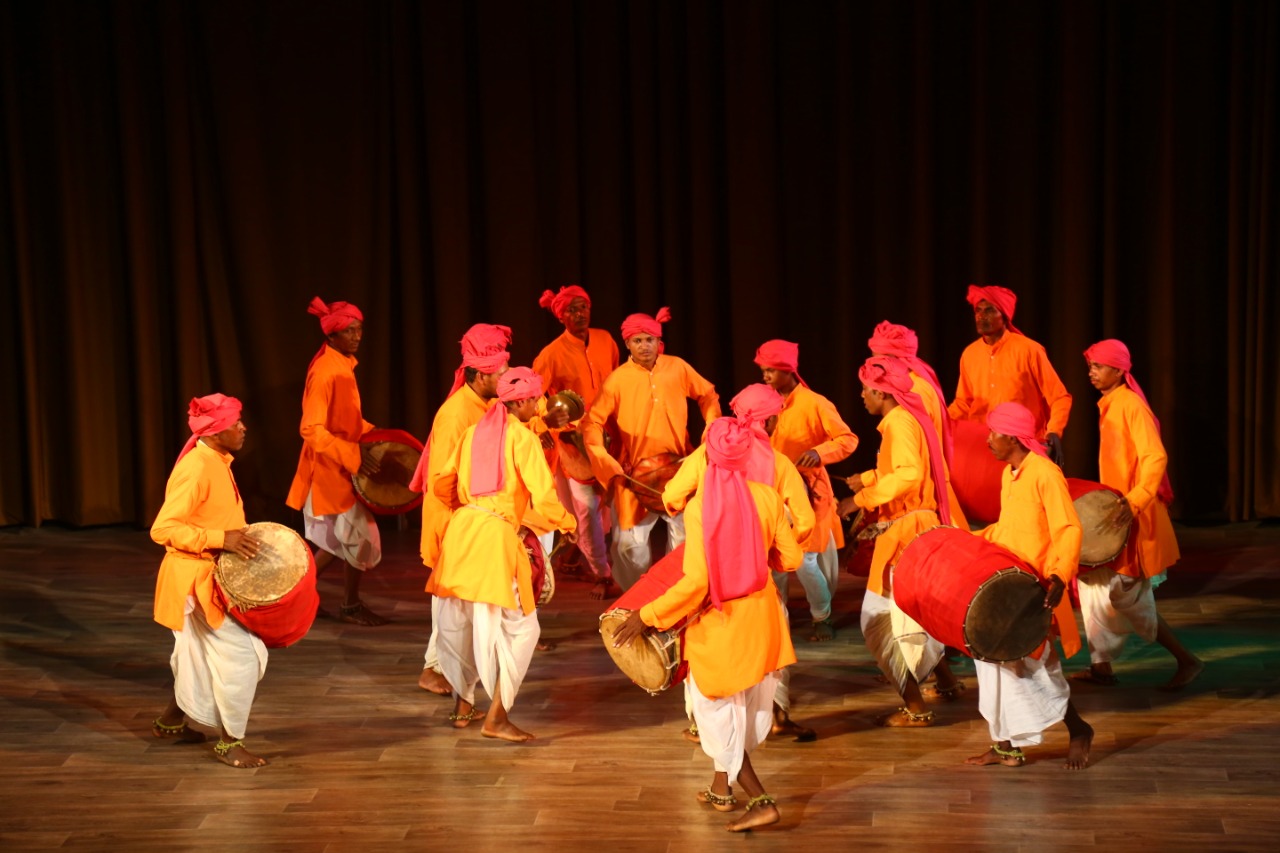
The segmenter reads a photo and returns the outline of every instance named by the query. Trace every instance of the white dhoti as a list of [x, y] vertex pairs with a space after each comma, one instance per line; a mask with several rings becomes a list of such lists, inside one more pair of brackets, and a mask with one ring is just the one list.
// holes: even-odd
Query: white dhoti
[[[805, 592], [812, 619], [816, 622], [826, 620], [831, 616], [832, 600], [838, 584], [840, 569], [837, 549], [833, 535], [829, 535], [826, 549], [820, 553], [806, 552], [801, 564], [794, 572]], [[789, 572], [774, 572], [774, 580], [785, 603], [789, 594]]]
[[265, 673], [268, 657], [265, 644], [228, 615], [219, 628], [214, 629], [206, 621], [203, 610], [192, 595], [187, 597], [183, 630], [173, 632], [175, 641], [170, 661], [175, 680], [174, 691], [177, 703], [187, 717], [204, 726], [222, 730], [233, 739], [243, 739], [258, 683]]
[[768, 738], [773, 722], [772, 709], [776, 687], [779, 679], [777, 672], [769, 674], [758, 684], [730, 696], [719, 699], [708, 699], [699, 691], [692, 673], [688, 676], [689, 693], [702, 749], [713, 761], [716, 772], [727, 772], [729, 785], [735, 785], [745, 757]]
[[309, 493], [303, 508], [305, 537], [322, 550], [333, 555], [361, 571], [375, 567], [382, 560], [380, 533], [372, 513], [358, 501], [350, 508], [341, 514], [317, 516], [312, 511], [311, 495]]
[[456, 598], [436, 596], [433, 600], [433, 621], [438, 626], [437, 643], [440, 670], [458, 697], [474, 705], [476, 683], [481, 682], [490, 697], [499, 696], [504, 709], [510, 710], [526, 675], [540, 634], [540, 628], [536, 611], [527, 615], [517, 608], [504, 608], [490, 603], [474, 602]]
[[1047, 641], [1048, 650], [1040, 660], [1028, 656], [1019, 661], [998, 664], [975, 660], [975, 667], [979, 688], [979, 710], [989, 724], [990, 736], [996, 742], [1008, 741], [1015, 748], [1041, 744], [1044, 730], [1064, 719], [1070, 697], [1068, 684], [1063, 675], [1058, 655], [1051, 641]]
[[668, 525], [668, 552], [684, 542], [685, 536], [683, 512], [673, 517], [649, 513], [635, 526], [629, 529], [615, 531], [613, 543], [613, 567], [614, 579], [625, 592], [650, 568], [653, 561], [649, 546], [649, 538], [659, 518]]
[[921, 626], [903, 612], [891, 598], [866, 590], [861, 609], [861, 628], [866, 646], [873, 654], [882, 672], [896, 687], [899, 693], [903, 693], [910, 677], [918, 683], [928, 676], [941, 661], [944, 651], [944, 645], [927, 634]]
[[564, 506], [571, 511], [577, 521], [577, 546], [593, 572], [599, 578], [609, 578], [612, 574], [605, 542], [607, 524], [598, 489], [594, 483], [583, 483], [567, 477], [561, 472], [556, 472], [555, 479], [557, 494]]
[[1109, 663], [1118, 658], [1123, 649], [1128, 634], [1132, 632], [1148, 642], [1155, 641], [1158, 625], [1158, 615], [1154, 598], [1154, 588], [1165, 576], [1161, 575], [1154, 579], [1138, 578], [1118, 574], [1110, 569], [1098, 568], [1078, 576], [1078, 590], [1082, 615], [1092, 663]]

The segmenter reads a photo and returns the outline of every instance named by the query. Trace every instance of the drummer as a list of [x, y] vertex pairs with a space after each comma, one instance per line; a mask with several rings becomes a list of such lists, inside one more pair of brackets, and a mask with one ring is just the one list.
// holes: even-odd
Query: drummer
[[1178, 669], [1163, 689], [1177, 691], [1195, 679], [1205, 667], [1201, 660], [1185, 648], [1158, 612], [1153, 593], [1181, 554], [1167, 508], [1174, 497], [1166, 470], [1167, 460], [1159, 423], [1131, 371], [1132, 361], [1128, 348], [1120, 340], [1099, 341], [1084, 352], [1090, 381], [1100, 392], [1099, 481], [1123, 494], [1115, 518], [1104, 520], [1119, 528], [1131, 527], [1124, 550], [1110, 564], [1079, 575], [1080, 606], [1091, 656], [1091, 668], [1071, 676], [1075, 680], [1110, 686], [1117, 683], [1111, 664], [1120, 654], [1130, 629], [1148, 642], [1155, 640], [1174, 656]]
[[379, 564], [382, 557], [380, 534], [372, 512], [357, 500], [351, 476], [376, 474], [380, 467], [368, 445], [360, 444], [361, 437], [375, 428], [362, 417], [361, 402], [354, 371], [363, 333], [363, 317], [359, 308], [348, 302], [325, 303], [315, 296], [307, 311], [318, 317], [326, 340], [309, 364], [303, 395], [300, 433], [303, 440], [298, 466], [285, 503], [303, 512], [305, 537], [319, 548], [316, 563], [318, 574], [336, 560], [344, 567], [344, 596], [337, 615], [340, 621], [365, 626], [385, 625], [389, 620], [369, 609], [359, 597], [363, 572]]
[[[815, 517], [814, 530], [800, 542], [806, 553], [804, 561], [795, 573], [805, 591], [813, 623], [809, 640], [814, 643], [832, 640], [835, 634], [832, 604], [840, 574], [838, 551], [844, 545], [843, 532], [826, 466], [843, 461], [856, 450], [859, 441], [828, 399], [812, 390], [798, 375], [798, 344], [776, 339], [764, 342], [756, 351], [754, 362], [762, 370], [763, 381], [784, 397], [784, 405], [770, 438], [771, 444], [795, 464], [807, 484]], [[788, 600], [787, 575], [782, 575], [779, 587], [784, 603]]]
[[[574, 391], [589, 409], [604, 381], [619, 365], [619, 350], [612, 336], [605, 330], [590, 327], [592, 301], [585, 289], [575, 284], [560, 288], [557, 293], [545, 290], [538, 304], [551, 311], [564, 326], [566, 331], [542, 349], [533, 363], [533, 369], [541, 376], [547, 393], [554, 394], [564, 390]], [[590, 594], [594, 600], [617, 595], [605, 542], [606, 524], [598, 487], [595, 483], [584, 483], [568, 476], [560, 464], [553, 467], [557, 491], [564, 506], [572, 511], [578, 523], [578, 546], [596, 578]], [[548, 415], [550, 426], [565, 426]]]
[[[1049, 461], [1047, 450], [1038, 439], [1035, 417], [1021, 404], [1009, 402], [995, 407], [987, 416], [990, 452], [1007, 465], [1002, 476], [1000, 519], [976, 534], [1006, 549], [1035, 569], [1050, 584], [1043, 606], [1054, 611], [1053, 624], [1067, 659], [1079, 650], [1080, 642], [1069, 597], [1063, 591], [1076, 575], [1082, 532], [1062, 470]], [[1086, 768], [1094, 732], [1075, 710], [1051, 634], [1038, 651], [1017, 661], [1000, 664], [974, 660], [979, 686], [979, 710], [988, 723], [993, 743], [986, 753], [966, 759], [966, 764], [1020, 767], [1025, 763], [1024, 747], [1042, 743], [1044, 729], [1064, 720], [1070, 737], [1066, 769]]]
[[960, 376], [955, 397], [949, 408], [952, 419], [983, 422], [987, 413], [1002, 402], [1018, 402], [1034, 414], [1037, 439], [1047, 443], [1051, 459], [1062, 466], [1061, 438], [1067, 425], [1072, 399], [1050, 362], [1043, 346], [1027, 337], [1012, 323], [1018, 297], [1005, 287], [969, 285], [966, 299], [973, 307], [978, 338], [963, 351], [960, 361]]
[[773, 488], [748, 478], [748, 468], [761, 459], [755, 431], [736, 419], [725, 418], [711, 424], [707, 432], [707, 468], [702, 488], [686, 507], [689, 532], [682, 579], [655, 600], [632, 612], [615, 634], [615, 644], [622, 647], [639, 637], [650, 626], [664, 630], [701, 609], [709, 597], [711, 609], [691, 622], [684, 635], [689, 671], [688, 681], [702, 749], [713, 761], [712, 784], [695, 795], [697, 800], [725, 813], [738, 808], [732, 786], [738, 783], [748, 797], [745, 814], [726, 826], [731, 831], [743, 831], [780, 821], [776, 799], [766, 793], [749, 755], [769, 735], [773, 700], [780, 669], [797, 660], [768, 566], [791, 570], [802, 561], [802, 552], [786, 519], [784, 503]]
[[246, 533], [243, 503], [230, 468], [234, 455], [243, 448], [246, 435], [239, 400], [220, 393], [191, 400], [187, 419], [192, 435], [182, 450], [167, 482], [164, 503], [151, 528], [151, 538], [167, 550], [156, 581], [154, 620], [173, 631], [174, 648], [170, 661], [175, 680], [168, 705], [152, 725], [153, 735], [201, 743], [205, 735], [188, 726], [188, 720], [221, 733], [213, 753], [222, 763], [239, 768], [261, 767], [268, 761], [247, 751], [243, 740], [257, 685], [265, 672], [268, 654], [263, 641], [227, 616], [220, 599], [213, 594], [214, 554], [225, 549], [251, 560], [262, 544]]
[[[426, 587], [437, 598], [433, 613], [438, 629], [438, 648], [441, 668], [456, 697], [451, 723], [457, 728], [465, 728], [474, 720], [483, 719], [482, 735], [519, 743], [535, 737], [517, 726], [507, 717], [525, 676], [540, 633], [528, 557], [517, 534], [527, 507], [534, 508], [573, 541], [576, 522], [558, 501], [551, 474], [534, 433], [522, 426], [536, 414], [543, 391], [540, 377], [526, 366], [505, 371], [496, 379], [496, 395], [501, 404], [491, 407], [476, 425], [468, 428], [433, 483], [434, 497], [455, 510], [448, 519], [437, 562]], [[492, 699], [488, 714], [475, 708], [475, 687], [480, 681]]]
[[926, 709], [919, 682], [936, 670], [938, 695], [949, 699], [963, 689], [946, 664], [943, 645], [921, 629], [905, 633], [899, 626], [908, 620], [894, 601], [891, 570], [906, 546], [919, 534], [940, 524], [952, 524], [952, 512], [945, 485], [945, 460], [939, 438], [919, 396], [911, 390], [913, 383], [905, 363], [894, 357], [869, 358], [858, 371], [866, 411], [881, 418], [877, 430], [882, 434], [876, 468], [850, 477], [845, 481], [854, 492], [852, 503], [861, 510], [875, 510], [887, 528], [877, 537], [861, 611], [861, 627], [866, 642], [888, 682], [897, 688], [905, 705], [876, 719], [876, 725], [888, 727], [926, 727], [934, 724], [935, 712]]
[[[655, 317], [640, 313], [627, 316], [620, 330], [631, 357], [607, 377], [582, 423], [584, 438], [598, 482], [607, 485], [616, 526], [612, 553], [615, 579], [625, 591], [649, 568], [653, 559], [649, 547], [649, 537], [660, 516], [668, 527], [668, 550], [677, 547], [685, 538], [683, 515], [661, 516], [646, 509], [628, 485], [627, 471], [641, 461], [665, 454], [683, 457], [693, 450], [687, 428], [687, 398], [695, 401], [707, 426], [722, 414], [715, 387], [681, 358], [663, 353], [662, 326], [671, 316], [664, 306]], [[616, 430], [621, 446], [606, 450], [603, 437], [605, 429]]]

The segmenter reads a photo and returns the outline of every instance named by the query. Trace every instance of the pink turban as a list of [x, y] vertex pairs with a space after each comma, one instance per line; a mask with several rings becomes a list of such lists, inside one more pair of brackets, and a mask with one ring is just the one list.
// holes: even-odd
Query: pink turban
[[743, 597], [766, 587], [768, 573], [767, 557], [764, 551], [757, 508], [747, 484], [747, 469], [757, 447], [757, 437], [751, 429], [731, 418], [718, 418], [709, 426], [706, 439], [708, 465], [700, 492], [703, 506], [703, 537], [708, 573], [709, 591], [712, 603], [718, 609], [723, 609], [723, 602]]
[[559, 288], [559, 293], [554, 293], [550, 290], [545, 290], [539, 300], [539, 305], [550, 310], [558, 320], [562, 320], [569, 304], [574, 298], [583, 298], [590, 305], [592, 300], [583, 288], [575, 284]]
[[951, 510], [947, 488], [948, 475], [941, 441], [919, 395], [912, 391], [912, 381], [906, 364], [898, 358], [881, 356], [869, 358], [859, 370], [859, 379], [865, 386], [891, 396], [916, 419], [925, 437], [939, 518], [943, 524], [951, 524]]
[[215, 393], [203, 397], [193, 398], [190, 402], [188, 412], [188, 424], [192, 434], [178, 456], [178, 461], [194, 448], [198, 438], [214, 435], [233, 426], [241, 418], [242, 404], [238, 399], [219, 393]]
[[1014, 333], [1022, 334], [1012, 323], [1016, 307], [1017, 298], [1013, 291], [1003, 287], [993, 285], [981, 286], [970, 284], [966, 298], [971, 305], [976, 307], [979, 302], [985, 300], [997, 308], [1003, 316], [1007, 328]]
[[1046, 448], [1036, 437], [1035, 418], [1027, 408], [1017, 402], [1008, 402], [997, 405], [989, 412], [986, 419], [987, 426], [997, 433], [1015, 438], [1030, 450], [1046, 458], [1048, 454]]
[[[471, 449], [471, 474], [470, 489], [472, 496], [484, 496], [499, 493], [503, 488], [505, 477], [505, 438], [508, 421], [506, 405], [497, 404], [491, 406], [475, 428]], [[527, 400], [541, 396], [543, 392], [543, 379], [529, 368], [521, 366], [509, 369], [500, 379], [498, 385], [498, 398], [501, 403]]]
[[754, 361], [759, 367], [787, 371], [795, 373], [799, 384], [808, 387], [798, 373], [798, 344], [780, 339], [774, 339], [765, 342], [759, 346], [755, 354]]
[[[1152, 414], [1158, 432], [1162, 431], [1159, 420], [1155, 416], [1145, 395], [1131, 372], [1132, 362], [1129, 350], [1125, 344], [1115, 339], [1107, 339], [1091, 345], [1084, 353], [1086, 361], [1112, 367], [1123, 372], [1125, 384], [1137, 395]], [[1174, 494], [1166, 471], [1157, 493], [1158, 499], [1167, 506], [1172, 503]]]
[[351, 303], [339, 301], [326, 305], [319, 296], [313, 298], [308, 308], [308, 313], [319, 317], [322, 331], [326, 336], [332, 333], [344, 330], [354, 322], [363, 322], [363, 315], [359, 308]]
[[505, 326], [480, 323], [472, 326], [464, 335], [461, 341], [462, 363], [455, 373], [454, 382], [447, 396], [450, 396], [465, 384], [465, 368], [470, 367], [484, 373], [495, 373], [510, 360], [507, 348], [510, 344], [512, 337], [511, 329]]
[[872, 336], [868, 341], [868, 345], [873, 354], [887, 355], [899, 358], [914, 372], [930, 384], [933, 388], [942, 411], [941, 421], [943, 426], [942, 445], [946, 459], [950, 463], [953, 450], [953, 443], [950, 424], [950, 417], [945, 408], [945, 397], [934, 369], [926, 362], [918, 357], [918, 338], [915, 332], [907, 327], [891, 323], [886, 320], [876, 326]]
[[773, 450], [764, 427], [764, 422], [782, 411], [785, 400], [777, 391], [767, 384], [756, 383], [746, 387], [731, 400], [730, 407], [740, 424], [750, 429], [757, 438], [757, 446], [748, 464], [746, 472], [748, 480], [773, 486], [775, 474]]
[[671, 314], [668, 307], [662, 307], [654, 317], [641, 313], [630, 314], [621, 324], [621, 331], [624, 341], [641, 334], [646, 334], [658, 338], [662, 337], [662, 325], [671, 319]]

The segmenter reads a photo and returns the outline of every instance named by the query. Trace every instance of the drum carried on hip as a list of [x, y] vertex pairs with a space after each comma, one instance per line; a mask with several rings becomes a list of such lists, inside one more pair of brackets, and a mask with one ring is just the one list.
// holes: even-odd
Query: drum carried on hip
[[651, 512], [666, 516], [667, 511], [662, 498], [663, 489], [678, 471], [684, 458], [675, 453], [664, 453], [637, 461], [628, 472], [628, 486], [636, 496], [642, 506]]
[[289, 527], [272, 522], [260, 522], [246, 526], [245, 533], [263, 544], [258, 554], [249, 560], [231, 551], [222, 551], [216, 560], [214, 569], [215, 593], [221, 600], [229, 614], [272, 649], [289, 646], [304, 636], [313, 624], [320, 603], [316, 587], [316, 568], [312, 552], [302, 537]]
[[547, 560], [538, 537], [530, 528], [521, 526], [518, 533], [529, 557], [532, 573], [532, 583], [535, 606], [539, 608], [551, 601], [555, 592], [555, 575], [549, 560]]
[[654, 696], [681, 682], [687, 673], [688, 666], [683, 656], [683, 634], [688, 620], [682, 621], [666, 631], [654, 632], [648, 631], [625, 647], [614, 648], [614, 635], [630, 613], [655, 600], [683, 577], [683, 558], [685, 549], [683, 543], [653, 565], [630, 589], [614, 602], [614, 607], [600, 616], [600, 631], [606, 650], [620, 670], [636, 684]]
[[893, 572], [893, 599], [903, 612], [919, 623], [931, 637], [980, 661], [999, 662], [1019, 660], [1043, 645], [1050, 628], [1052, 613], [1043, 607], [1046, 589], [1032, 569], [1010, 552], [966, 531], [942, 525], [920, 534], [905, 548]]
[[1085, 569], [1090, 569], [1110, 563], [1124, 550], [1130, 533], [1131, 523], [1116, 528], [1112, 520], [1121, 503], [1121, 493], [1100, 483], [1074, 478], [1067, 478], [1067, 483], [1074, 507], [1082, 527], [1082, 541], [1078, 564]]
[[952, 422], [953, 450], [950, 470], [952, 487], [968, 520], [994, 524], [999, 518], [1001, 481], [1005, 463], [995, 458], [986, 442], [991, 430], [981, 422], [969, 420], [957, 420]]
[[377, 515], [394, 515], [406, 513], [420, 506], [424, 497], [422, 493], [411, 491], [409, 485], [423, 452], [423, 445], [412, 435], [399, 429], [376, 429], [362, 436], [360, 442], [379, 463], [380, 467], [376, 473], [368, 475], [358, 473], [351, 477], [357, 499]]

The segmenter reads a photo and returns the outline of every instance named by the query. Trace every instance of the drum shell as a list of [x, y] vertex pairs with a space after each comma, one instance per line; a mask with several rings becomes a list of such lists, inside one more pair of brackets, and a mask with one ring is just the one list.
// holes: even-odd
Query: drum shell
[[420, 506], [424, 495], [408, 488], [423, 451], [423, 445], [411, 434], [399, 429], [377, 429], [365, 434], [360, 440], [361, 445], [374, 446], [383, 468], [376, 475], [352, 475], [352, 481], [356, 498], [377, 515], [397, 515], [406, 513]]
[[[242, 597], [224, 588], [222, 565], [215, 569], [214, 580], [215, 597], [228, 614], [248, 630], [256, 635], [270, 648], [287, 647], [305, 636], [314, 622], [319, 606], [319, 597], [316, 588], [317, 571], [312, 551], [297, 533], [281, 525], [265, 522], [247, 526], [246, 533], [257, 538], [282, 535], [285, 530], [299, 541], [307, 562], [306, 571], [291, 589], [271, 602], [258, 604], [243, 601]], [[252, 559], [246, 563], [253, 566]]]
[[629, 485], [641, 505], [650, 512], [665, 515], [666, 509], [661, 496], [663, 489], [679, 470], [683, 460], [677, 453], [664, 453], [637, 461], [628, 473], [631, 478], [647, 488], [638, 487], [634, 484]]
[[992, 524], [998, 520], [1000, 509], [1000, 490], [1005, 463], [995, 458], [986, 443], [990, 430], [981, 421], [957, 420], [952, 423], [953, 451], [950, 470], [952, 487], [968, 520]]
[[614, 649], [612, 645], [613, 626], [606, 626], [606, 617], [636, 610], [655, 600], [683, 577], [683, 558], [685, 549], [683, 543], [654, 564], [634, 585], [615, 601], [612, 609], [601, 616], [601, 631], [606, 650], [621, 670], [639, 686], [654, 695], [680, 683], [687, 676], [688, 665], [683, 655], [683, 634], [686, 624], [684, 619], [666, 631], [648, 635], [641, 639], [652, 648], [652, 656], [661, 659], [669, 653], [668, 659], [658, 664], [646, 660], [637, 668], [636, 655], [623, 650]]
[[920, 534], [905, 548], [893, 572], [893, 596], [895, 603], [933, 638], [976, 659], [995, 662], [1017, 660], [1037, 650], [1047, 637], [1053, 614], [1043, 606], [1045, 587], [1030, 567], [1010, 552], [966, 531], [942, 525]]
[[530, 560], [531, 572], [531, 581], [536, 607], [540, 607], [550, 602], [555, 594], [555, 580], [554, 573], [537, 536], [530, 528], [520, 527], [519, 534]]
[[1096, 529], [1118, 505], [1122, 493], [1100, 483], [1076, 478], [1067, 478], [1066, 482], [1076, 511], [1082, 527], [1082, 539], [1079, 563], [1081, 571], [1086, 571], [1109, 564], [1123, 552], [1131, 531], [1131, 524], [1121, 528], [1112, 528], [1100, 533]]

